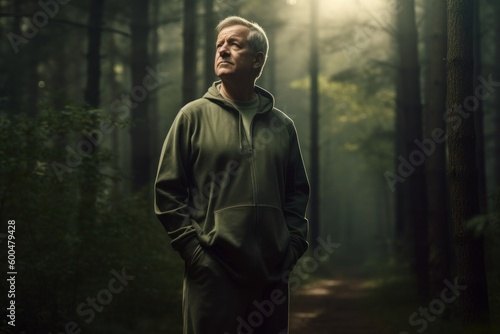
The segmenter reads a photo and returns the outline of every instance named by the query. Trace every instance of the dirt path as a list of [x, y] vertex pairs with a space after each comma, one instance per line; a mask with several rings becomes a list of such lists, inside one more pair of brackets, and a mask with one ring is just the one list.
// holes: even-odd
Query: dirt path
[[291, 305], [290, 334], [393, 334], [398, 332], [388, 327], [376, 318], [376, 310], [370, 310], [368, 306], [363, 303], [363, 299], [371, 293], [366, 281], [358, 279], [344, 279], [340, 280], [324, 279], [304, 286], [292, 293]]

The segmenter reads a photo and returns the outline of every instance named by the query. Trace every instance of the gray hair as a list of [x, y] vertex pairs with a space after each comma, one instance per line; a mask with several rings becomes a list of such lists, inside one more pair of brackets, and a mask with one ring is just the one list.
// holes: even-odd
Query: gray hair
[[237, 25], [242, 25], [247, 27], [251, 30], [247, 37], [248, 42], [251, 49], [254, 53], [262, 52], [264, 55], [264, 60], [259, 72], [259, 77], [262, 72], [264, 66], [266, 62], [268, 53], [269, 46], [269, 42], [266, 34], [263, 28], [258, 24], [238, 16], [229, 16], [219, 22], [219, 23], [215, 29], [219, 35], [220, 31], [227, 27]]

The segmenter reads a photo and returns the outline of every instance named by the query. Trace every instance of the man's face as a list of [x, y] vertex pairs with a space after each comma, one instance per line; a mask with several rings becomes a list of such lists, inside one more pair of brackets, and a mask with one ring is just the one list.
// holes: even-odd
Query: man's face
[[254, 65], [255, 61], [255, 56], [250, 47], [247, 40], [247, 37], [250, 31], [248, 27], [241, 25], [233, 25], [225, 28], [221, 30], [217, 38], [216, 45], [216, 51], [214, 67], [216, 75], [222, 79], [225, 77], [235, 77], [241, 79], [248, 79], [255, 80], [256, 74], [255, 76], [256, 70]]

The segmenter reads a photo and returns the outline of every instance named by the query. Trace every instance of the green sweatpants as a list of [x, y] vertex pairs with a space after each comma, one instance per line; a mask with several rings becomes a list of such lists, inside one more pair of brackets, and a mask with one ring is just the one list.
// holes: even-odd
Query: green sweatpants
[[245, 284], [235, 281], [213, 256], [198, 246], [186, 267], [184, 278], [183, 295], [183, 302], [184, 334], [288, 334], [289, 287], [287, 282], [279, 282], [254, 285]]

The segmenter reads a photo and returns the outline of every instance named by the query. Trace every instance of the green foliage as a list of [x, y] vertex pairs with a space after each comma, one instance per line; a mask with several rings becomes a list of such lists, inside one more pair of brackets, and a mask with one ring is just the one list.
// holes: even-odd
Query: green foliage
[[[7, 231], [6, 222], [12, 219], [16, 220], [16, 269], [18, 273], [16, 285], [16, 330], [32, 333], [63, 332], [66, 324], [72, 321], [85, 331], [93, 333], [127, 333], [173, 331], [178, 332], [181, 327], [181, 294], [182, 264], [167, 242], [167, 235], [152, 214], [152, 205], [148, 191], [136, 194], [123, 194], [115, 191], [114, 184], [120, 180], [119, 172], [109, 167], [114, 155], [106, 146], [105, 142], [92, 146], [92, 151], [87, 154], [78, 149], [79, 142], [87, 140], [83, 135], [97, 129], [102, 122], [112, 125], [115, 131], [124, 126], [107, 118], [102, 111], [68, 106], [62, 111], [43, 106], [37, 118], [31, 118], [24, 115], [0, 116], [0, 214], [3, 231]], [[114, 273], [123, 271], [134, 278], [119, 293], [113, 294], [112, 300], [97, 310], [92, 318], [80, 310], [91, 310], [87, 298], [97, 298], [101, 291], [108, 289]], [[58, 176], [53, 167], [56, 162], [68, 169]], [[85, 203], [93, 203], [93, 215], [86, 215]], [[2, 296], [2, 306], [7, 304], [6, 296]], [[77, 153], [69, 157], [70, 147]]]

